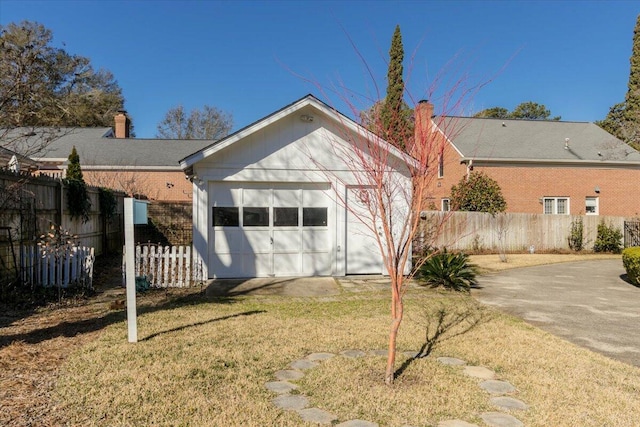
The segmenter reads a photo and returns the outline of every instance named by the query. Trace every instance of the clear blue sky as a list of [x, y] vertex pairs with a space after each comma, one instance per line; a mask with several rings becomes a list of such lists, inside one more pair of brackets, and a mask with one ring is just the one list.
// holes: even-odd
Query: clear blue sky
[[[113, 72], [126, 97], [126, 108], [134, 120], [137, 137], [154, 137], [158, 123], [169, 108], [181, 103], [188, 109], [208, 104], [232, 113], [237, 130], [311, 92], [341, 110], [348, 108], [327, 88], [341, 84], [358, 93], [375, 96], [375, 86], [358, 56], [363, 55], [383, 96], [390, 38], [397, 23], [401, 26], [405, 51], [405, 71], [412, 69], [406, 85], [414, 101], [432, 96], [436, 104], [439, 98], [428, 93], [440, 71], [453, 59], [454, 67], [444, 75], [462, 77], [470, 85], [491, 81], [474, 95], [465, 112], [470, 113], [498, 105], [510, 109], [527, 100], [545, 104], [553, 114], [571, 121], [594, 121], [604, 118], [610, 106], [623, 100], [627, 86], [633, 31], [640, 8], [639, 1], [270, 1], [58, 1], [0, 0], [0, 23], [36, 20], [54, 32], [54, 46], [64, 46], [68, 52], [89, 57], [96, 68], [105, 68]], [[444, 78], [438, 85], [440, 95], [449, 91], [454, 80]], [[301, 75], [325, 87], [323, 93]]]

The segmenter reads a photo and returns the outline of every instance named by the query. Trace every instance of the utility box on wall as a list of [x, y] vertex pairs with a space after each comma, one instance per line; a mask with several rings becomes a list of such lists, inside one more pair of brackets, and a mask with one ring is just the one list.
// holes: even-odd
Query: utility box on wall
[[134, 199], [134, 225], [139, 225], [141, 224], [146, 225], [148, 222], [147, 209], [148, 201]]

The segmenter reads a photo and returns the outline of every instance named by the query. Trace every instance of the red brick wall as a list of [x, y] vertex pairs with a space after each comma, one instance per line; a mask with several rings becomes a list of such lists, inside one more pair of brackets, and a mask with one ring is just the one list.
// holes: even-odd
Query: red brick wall
[[141, 194], [152, 200], [167, 201], [191, 201], [192, 197], [192, 183], [185, 179], [185, 174], [181, 171], [107, 171], [83, 170], [84, 179], [90, 185], [101, 186], [123, 191], [129, 194]]
[[[640, 170], [630, 170], [556, 167], [475, 167], [474, 170], [484, 171], [499, 183], [506, 200], [509, 212], [543, 213], [543, 206], [539, 199], [543, 197], [565, 196], [570, 198], [570, 214], [585, 214], [585, 197], [599, 197], [599, 215], [634, 216], [640, 214], [640, 198], [638, 194], [638, 185], [640, 181]], [[597, 186], [601, 192], [594, 192]]]
[[[500, 186], [507, 203], [507, 211], [515, 213], [543, 213], [543, 205], [540, 199], [544, 197], [570, 197], [570, 214], [585, 214], [585, 197], [599, 197], [599, 215], [624, 216], [635, 216], [640, 214], [640, 170], [635, 170], [557, 167], [507, 166], [503, 167], [474, 165], [474, 171], [483, 171], [497, 181]], [[466, 173], [466, 165], [460, 163], [460, 156], [450, 145], [445, 152], [445, 170], [444, 177], [435, 180], [432, 197], [436, 206], [440, 210], [440, 199], [450, 196], [450, 190]], [[597, 186], [601, 192], [594, 192]]]

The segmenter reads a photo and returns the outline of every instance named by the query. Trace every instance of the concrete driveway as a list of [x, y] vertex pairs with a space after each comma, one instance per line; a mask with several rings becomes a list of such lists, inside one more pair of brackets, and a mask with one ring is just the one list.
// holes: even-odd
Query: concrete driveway
[[514, 269], [479, 277], [480, 288], [471, 292], [481, 302], [515, 315], [542, 329], [579, 345], [632, 365], [640, 366], [640, 289], [625, 281], [625, 271], [620, 260], [594, 260]]

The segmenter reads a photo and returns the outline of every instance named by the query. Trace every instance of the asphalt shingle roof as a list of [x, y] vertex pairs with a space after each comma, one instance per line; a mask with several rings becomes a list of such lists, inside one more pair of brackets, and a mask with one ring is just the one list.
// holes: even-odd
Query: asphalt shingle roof
[[121, 139], [112, 137], [111, 128], [88, 128], [60, 129], [60, 137], [52, 141], [43, 152], [33, 156], [42, 159], [66, 159], [75, 145], [82, 165], [101, 166], [164, 166], [179, 167], [179, 160], [212, 144], [214, 140], [183, 140], [127, 138]]
[[[640, 161], [640, 153], [594, 124], [585, 122], [573, 122], [495, 119], [450, 117], [445, 120], [444, 126], [454, 145], [466, 158], [534, 160], [585, 161]], [[564, 148], [568, 137], [568, 149]]]

